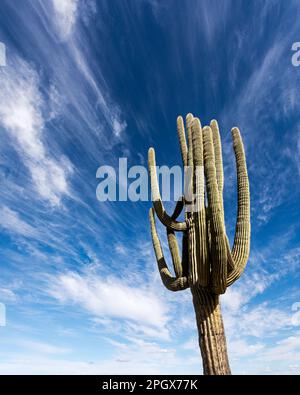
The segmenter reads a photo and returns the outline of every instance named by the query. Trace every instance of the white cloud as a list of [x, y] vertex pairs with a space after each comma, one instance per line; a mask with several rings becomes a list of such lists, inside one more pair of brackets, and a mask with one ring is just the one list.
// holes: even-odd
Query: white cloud
[[249, 344], [247, 341], [240, 339], [237, 340], [229, 342], [229, 355], [233, 358], [237, 358], [244, 357], [257, 354], [258, 352], [264, 349], [265, 345], [261, 343], [259, 343]]
[[242, 278], [238, 284], [229, 288], [224, 296], [222, 296], [222, 305], [224, 312], [224, 319], [226, 331], [230, 339], [236, 339], [242, 336], [267, 337], [277, 333], [282, 329], [291, 326], [291, 315], [285, 311], [272, 306], [265, 302], [256, 304], [253, 306], [249, 305], [249, 302], [258, 295], [262, 294], [274, 281], [280, 277], [280, 271], [274, 275], [259, 269], [257, 271]]
[[85, 361], [81, 362], [82, 361], [76, 362], [76, 361], [34, 356], [30, 354], [10, 356], [5, 362], [0, 362], [0, 366], [2, 374], [20, 374], [24, 375], [37, 374], [47, 374], [45, 375], [54, 374], [58, 375], [69, 374], [100, 374], [99, 365], [93, 365]]
[[290, 326], [290, 315], [284, 311], [280, 309], [270, 307], [267, 303], [263, 303], [245, 312], [239, 326], [241, 331], [246, 334], [258, 337], [266, 337], [271, 336], [277, 334], [281, 329], [286, 328]]
[[[81, 359], [81, 360], [69, 358], [54, 358], [55, 354], [62, 354], [70, 350], [51, 345], [28, 340], [21, 345], [27, 347], [30, 353], [10, 353], [4, 362], [0, 362], [0, 368], [1, 372], [9, 374], [15, 373], [28, 374], [132, 374], [133, 371], [136, 374], [201, 374], [201, 363], [200, 352], [192, 357], [180, 356], [173, 347], [167, 347], [158, 343], [138, 338], [132, 336], [124, 342], [109, 338], [103, 339], [112, 346], [111, 351], [111, 356], [108, 358], [103, 357], [97, 360], [91, 358], [87, 360]], [[76, 351], [76, 345], [74, 351]]]
[[197, 339], [197, 338], [196, 336], [191, 338], [182, 345], [182, 347], [184, 350], [197, 351], [197, 353], [199, 349], [199, 345]]
[[67, 348], [63, 347], [59, 347], [55, 345], [43, 342], [34, 341], [30, 340], [26, 340], [22, 341], [19, 341], [18, 344], [22, 347], [27, 348], [29, 349], [31, 353], [46, 354], [53, 355], [69, 353], [71, 350]]
[[64, 158], [54, 159], [51, 155], [43, 141], [43, 134], [45, 125], [43, 115], [45, 104], [41, 93], [39, 89], [39, 77], [36, 71], [27, 63], [16, 58], [12, 60], [13, 65], [8, 65], [0, 75], [0, 121], [12, 140], [14, 147], [20, 156], [30, 173], [36, 189], [40, 196], [49, 202], [53, 205], [59, 205], [62, 195], [69, 195], [69, 191], [67, 179], [68, 175], [72, 172], [72, 168], [69, 162]]
[[141, 322], [137, 323], [129, 322], [127, 332], [134, 333], [138, 336], [139, 335], [143, 338], [152, 338], [159, 339], [167, 341], [170, 340], [170, 335], [169, 331], [167, 327], [163, 327], [159, 328], [159, 330], [155, 327], [147, 325], [143, 325]]
[[126, 255], [127, 253], [125, 246], [120, 243], [116, 245], [115, 249], [118, 254], [122, 255]]
[[3, 301], [14, 302], [17, 300], [17, 296], [14, 291], [8, 288], [0, 287], [0, 299], [3, 303]]
[[275, 347], [272, 347], [262, 354], [262, 358], [270, 361], [281, 360], [284, 354], [286, 360], [292, 361], [295, 360], [300, 361], [300, 333], [298, 332], [293, 335], [283, 339], [283, 340], [279, 341]]
[[245, 358], [243, 366], [246, 368], [247, 373], [254, 374], [299, 374], [300, 350], [300, 336], [299, 332], [278, 341], [274, 344], [264, 345], [264, 347], [258, 347], [251, 357], [251, 360], [247, 361]]
[[[103, 115], [107, 123], [110, 127], [116, 137], [119, 137], [126, 128], [128, 124], [123, 120], [119, 117], [121, 112], [119, 108], [116, 104], [113, 104], [106, 99], [108, 95], [106, 91], [104, 96], [104, 93], [103, 87], [99, 87], [98, 83], [95, 78], [86, 60], [86, 56], [81, 52], [78, 45], [76, 45], [76, 42], [73, 42], [71, 46], [73, 53], [74, 59], [78, 68], [81, 72], [92, 89], [93, 89], [97, 96], [97, 104], [100, 108]], [[103, 76], [100, 77], [103, 78]]]
[[132, 287], [121, 281], [113, 277], [107, 278], [102, 278], [98, 277], [94, 274], [88, 274], [80, 275], [73, 272], [69, 272], [50, 279], [49, 294], [63, 303], [73, 303], [80, 306], [91, 314], [97, 317], [116, 317], [141, 323], [143, 325], [152, 327], [158, 330], [163, 329], [167, 321], [166, 306], [163, 305], [157, 296], [152, 293], [148, 288]]
[[275, 275], [266, 272], [259, 268], [257, 271], [245, 275], [240, 282], [232, 287], [228, 288], [226, 292], [222, 297], [222, 304], [224, 308], [230, 311], [236, 311], [240, 309], [244, 305], [256, 296], [263, 293], [268, 286], [277, 278], [277, 274]]
[[5, 206], [1, 207], [0, 208], [1, 226], [8, 231], [16, 233], [26, 237], [33, 237], [37, 236], [37, 230], [27, 223], [20, 218], [18, 213]]
[[[134, 349], [120, 348], [120, 353], [110, 359], [104, 359], [95, 361], [91, 360], [77, 360], [36, 356], [29, 354], [13, 354], [8, 357], [5, 362], [0, 362], [0, 369], [2, 374], [48, 374], [54, 374], [58, 375], [69, 374], [74, 374], [78, 375], [85, 374], [93, 375], [106, 374], [137, 374], [201, 374], [200, 361], [200, 356], [195, 358], [177, 358], [173, 350], [164, 350], [155, 345], [145, 345], [137, 345]], [[124, 357], [124, 349], [129, 354]]]
[[52, 0], [53, 6], [55, 13], [55, 19], [58, 29], [59, 36], [62, 40], [66, 40], [70, 35], [76, 22], [78, 10], [78, 0]]

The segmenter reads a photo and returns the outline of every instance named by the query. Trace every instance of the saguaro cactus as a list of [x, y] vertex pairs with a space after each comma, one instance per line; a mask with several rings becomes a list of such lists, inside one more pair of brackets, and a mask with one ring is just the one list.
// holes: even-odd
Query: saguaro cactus
[[[160, 194], [156, 170], [155, 152], [153, 148], [149, 148], [148, 159], [153, 205], [149, 212], [152, 240], [159, 270], [163, 284], [171, 291], [178, 291], [190, 288], [192, 294], [199, 336], [199, 344], [203, 362], [203, 372], [207, 375], [227, 375], [231, 373], [228, 359], [226, 341], [220, 306], [219, 295], [225, 293], [227, 287], [234, 283], [240, 276], [244, 270], [248, 259], [250, 247], [250, 198], [248, 178], [243, 144], [238, 128], [232, 128], [233, 145], [236, 159], [238, 194], [238, 205], [235, 235], [232, 249], [230, 246], [225, 227], [223, 201], [223, 187], [224, 183], [221, 144], [218, 123], [214, 119], [209, 126], [202, 127], [199, 119], [188, 113], [186, 119], [186, 133], [182, 116], [177, 118], [177, 126], [184, 168], [192, 169], [192, 175], [190, 185], [194, 198], [193, 205], [189, 202], [191, 209], [187, 210], [187, 195], [177, 202], [174, 212], [170, 217], [166, 212]], [[155, 214], [166, 228], [169, 247], [173, 263], [175, 277], [171, 274], [166, 263], [158, 236], [155, 221]], [[182, 232], [182, 257], [180, 257], [175, 231]], [[185, 208], [185, 219], [181, 222], [176, 220]], [[185, 139], [187, 131], [188, 145]]]

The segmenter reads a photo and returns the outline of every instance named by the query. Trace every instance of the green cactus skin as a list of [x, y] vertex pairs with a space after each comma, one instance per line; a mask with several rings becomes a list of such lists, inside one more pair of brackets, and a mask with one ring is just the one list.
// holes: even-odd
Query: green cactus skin
[[[148, 160], [153, 206], [149, 212], [152, 240], [161, 279], [166, 288], [172, 291], [178, 291], [190, 288], [192, 294], [199, 336], [199, 344], [203, 362], [203, 374], [208, 375], [231, 375], [227, 352], [226, 340], [220, 306], [219, 295], [225, 293], [228, 286], [234, 283], [244, 271], [250, 251], [250, 199], [249, 184], [243, 144], [238, 127], [232, 129], [233, 145], [236, 159], [238, 195], [238, 206], [234, 242], [231, 250], [225, 227], [223, 199], [223, 190], [224, 182], [221, 143], [218, 124], [216, 120], [211, 121], [210, 126], [202, 127], [199, 119], [188, 113], [186, 117], [186, 128], [182, 116], [177, 118], [177, 128], [183, 165], [192, 169], [193, 175], [190, 187], [192, 191], [197, 197], [195, 206], [193, 210], [186, 210], [187, 202], [184, 196], [177, 202], [174, 212], [170, 217], [166, 212], [161, 199], [156, 172], [155, 152], [153, 148], [149, 149]], [[166, 263], [158, 236], [155, 221], [155, 214], [166, 228], [169, 247], [172, 259], [175, 276], [171, 274]], [[182, 231], [182, 254], [180, 255], [175, 231]], [[183, 210], [185, 210], [184, 222], [176, 221]], [[186, 142], [186, 133], [188, 138]]]

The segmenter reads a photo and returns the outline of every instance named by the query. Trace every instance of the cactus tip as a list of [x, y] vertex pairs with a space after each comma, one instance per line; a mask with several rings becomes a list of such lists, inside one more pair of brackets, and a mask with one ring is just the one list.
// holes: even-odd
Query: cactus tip
[[153, 147], [150, 147], [148, 151], [148, 166], [152, 166], [155, 165], [155, 151]]
[[237, 127], [233, 127], [231, 130], [232, 136], [234, 137], [240, 134], [239, 128]]
[[210, 133], [211, 131], [211, 127], [206, 125], [206, 126], [203, 127], [203, 133]]
[[196, 118], [193, 118], [193, 125], [197, 126], [195, 125], [201, 125], [200, 119], [198, 117], [194, 117]]

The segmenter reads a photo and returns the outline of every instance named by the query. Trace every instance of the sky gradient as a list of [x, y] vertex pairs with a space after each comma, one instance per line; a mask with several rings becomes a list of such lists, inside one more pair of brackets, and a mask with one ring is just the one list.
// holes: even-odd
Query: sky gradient
[[[236, 175], [230, 130], [234, 125], [240, 127], [246, 151], [251, 191], [251, 214], [252, 238], [250, 259], [244, 275], [227, 292], [222, 301], [232, 372], [238, 374], [300, 374], [300, 235], [299, 231], [300, 165], [300, 68], [292, 65], [292, 44], [300, 40], [300, 1], [180, 0], [54, 0], [18, 1], [2, 0], [0, 6], [0, 41], [6, 45], [6, 66], [0, 66], [0, 302], [6, 306], [6, 326], [0, 326], [0, 373], [126, 373], [197, 374], [202, 372], [193, 307], [189, 290], [174, 295], [162, 287], [152, 249], [148, 221], [149, 202], [99, 202], [96, 198], [97, 170], [102, 164], [117, 167], [120, 156], [128, 158], [128, 166], [146, 165], [148, 147], [155, 146], [158, 164], [172, 166], [181, 162], [176, 130], [176, 117], [191, 112], [205, 125], [215, 118], [219, 121], [223, 148], [225, 180], [224, 199], [227, 231], [232, 243], [236, 216]], [[164, 237], [165, 254], [169, 257]]]

